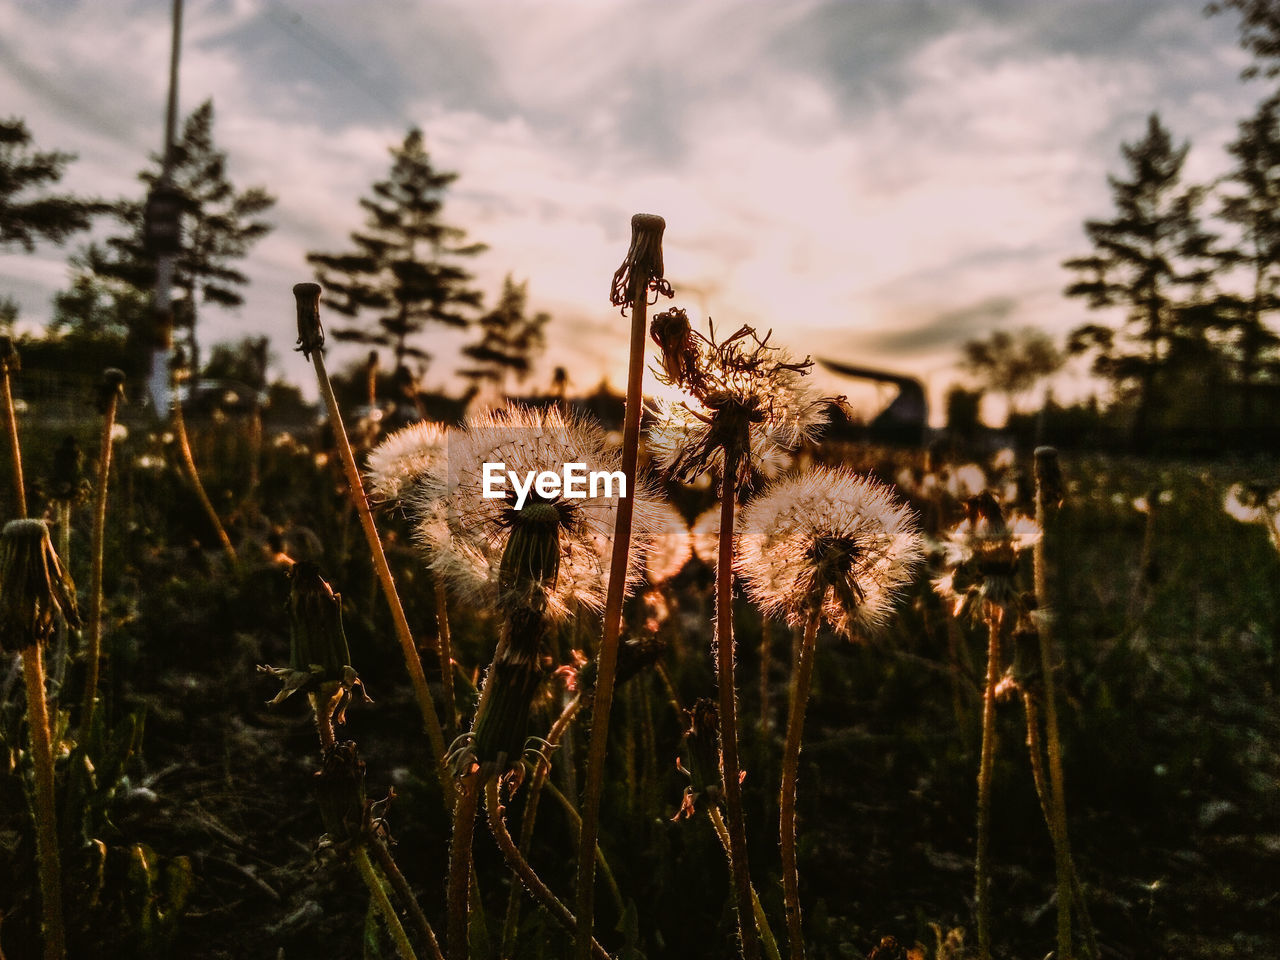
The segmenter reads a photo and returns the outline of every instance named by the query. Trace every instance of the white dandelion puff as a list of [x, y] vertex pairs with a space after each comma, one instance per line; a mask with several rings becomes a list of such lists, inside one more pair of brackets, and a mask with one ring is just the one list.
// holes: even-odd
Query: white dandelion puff
[[793, 623], [803, 623], [806, 617], [818, 613], [839, 631], [851, 637], [884, 624], [901, 589], [910, 582], [924, 552], [913, 512], [896, 498], [889, 487], [845, 469], [820, 467], [800, 476], [780, 481], [744, 507], [739, 528], [737, 569], [748, 593], [766, 615], [784, 615]]
[[448, 454], [449, 432], [447, 426], [429, 421], [421, 421], [402, 428], [389, 435], [369, 453], [366, 462], [366, 475], [370, 483], [370, 493], [374, 499], [385, 502], [395, 502], [410, 488], [427, 484], [438, 494], [443, 492]]
[[953, 604], [953, 613], [957, 615], [975, 598], [1008, 609], [1016, 607], [1019, 597], [1016, 582], [1021, 556], [1041, 539], [1042, 531], [1034, 519], [1013, 513], [1007, 519], [993, 495], [986, 493], [968, 500], [969, 515], [946, 534], [942, 543], [944, 573], [933, 581], [935, 592]]
[[[441, 493], [435, 484], [417, 485], [403, 496], [409, 513], [416, 518], [415, 536], [428, 552], [432, 569], [440, 572], [464, 594], [487, 600], [501, 594], [499, 580], [511, 535], [524, 516], [555, 517], [556, 555], [538, 558], [547, 615], [558, 620], [580, 607], [595, 611], [603, 607], [607, 587], [613, 534], [620, 492], [619, 485], [587, 487], [588, 497], [541, 497], [532, 491], [519, 510], [512, 497], [492, 498], [484, 496], [484, 464], [499, 463], [519, 477], [562, 469], [565, 464], [584, 464], [588, 473], [621, 471], [621, 454], [606, 448], [604, 432], [595, 423], [562, 415], [557, 409], [537, 410], [514, 405], [468, 418], [463, 430], [452, 432], [449, 445], [447, 488]], [[655, 529], [657, 502], [646, 486], [627, 492], [633, 499], [632, 544], [628, 565], [628, 586], [637, 582]]]

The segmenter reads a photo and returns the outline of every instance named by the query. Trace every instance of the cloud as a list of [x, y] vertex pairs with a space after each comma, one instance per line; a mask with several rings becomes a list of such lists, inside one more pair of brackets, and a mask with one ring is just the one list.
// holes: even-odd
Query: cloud
[[[181, 93], [184, 113], [209, 96], [216, 105], [216, 134], [237, 185], [264, 184], [278, 196], [275, 232], [253, 250], [246, 306], [237, 313], [207, 312], [205, 340], [269, 331], [282, 359], [292, 345], [290, 286], [307, 277], [306, 250], [342, 250], [363, 216], [356, 200], [389, 169], [387, 149], [420, 124], [437, 164], [462, 174], [446, 198], [444, 216], [490, 246], [471, 266], [491, 297], [508, 271], [529, 282], [531, 307], [553, 312], [548, 361], [623, 378], [626, 331], [603, 293], [626, 247], [630, 214], [643, 210], [666, 216], [668, 273], [692, 313], [725, 324], [758, 323], [800, 352], [819, 342], [862, 362], [941, 370], [979, 327], [1013, 318], [1061, 332], [1082, 320], [1080, 304], [1063, 300], [1061, 259], [1086, 250], [1081, 222], [1110, 210], [1105, 174], [1120, 169], [1119, 144], [1140, 135], [1147, 113], [1158, 108], [1177, 136], [1193, 139], [1189, 175], [1206, 181], [1224, 168], [1221, 148], [1256, 96], [1236, 79], [1243, 63], [1230, 18], [1207, 20], [1183, 3], [877, 0], [772, 4], [706, 0], [683, 4], [575, 0], [370, 2], [354, 17], [346, 3], [188, 2]], [[136, 173], [160, 141], [169, 40], [166, 5], [0, 2], [0, 90], [13, 112], [27, 117], [41, 145], [79, 151], [65, 183], [85, 192], [137, 194]], [[48, 314], [47, 296], [65, 282], [64, 250], [47, 249], [30, 258], [0, 257], [0, 279], [21, 294], [28, 316]], [[439, 377], [449, 370], [450, 338], [432, 338]], [[296, 365], [283, 358], [280, 369], [301, 380]]]

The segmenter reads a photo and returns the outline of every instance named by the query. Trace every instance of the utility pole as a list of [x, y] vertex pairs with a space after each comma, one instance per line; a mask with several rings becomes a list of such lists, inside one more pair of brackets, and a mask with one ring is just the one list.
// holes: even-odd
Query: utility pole
[[170, 368], [173, 345], [173, 324], [172, 289], [177, 256], [181, 249], [181, 217], [183, 196], [171, 180], [177, 112], [182, 0], [173, 0], [172, 17], [172, 39], [162, 172], [146, 200], [144, 235], [146, 245], [156, 258], [156, 276], [153, 297], [153, 325], [154, 337], [148, 382], [148, 389], [154, 417], [167, 417], [173, 400]]

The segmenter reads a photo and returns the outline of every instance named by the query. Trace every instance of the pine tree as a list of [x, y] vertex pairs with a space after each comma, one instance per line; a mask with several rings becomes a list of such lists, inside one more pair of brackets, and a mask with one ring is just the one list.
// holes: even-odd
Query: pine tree
[[1206, 5], [1205, 12], [1210, 15], [1220, 14], [1229, 9], [1235, 10], [1240, 16], [1240, 43], [1243, 48], [1253, 54], [1256, 61], [1243, 71], [1243, 76], [1247, 79], [1262, 75], [1270, 78], [1280, 75], [1280, 4], [1273, 0], [1215, 0]]
[[1252, 116], [1239, 123], [1239, 136], [1226, 147], [1236, 163], [1224, 181], [1219, 218], [1239, 229], [1239, 246], [1220, 250], [1218, 256], [1227, 268], [1242, 272], [1247, 289], [1245, 293], [1225, 293], [1218, 298], [1219, 323], [1230, 335], [1231, 359], [1241, 391], [1240, 421], [1246, 437], [1252, 436], [1256, 423], [1256, 393], [1260, 382], [1280, 375], [1279, 338], [1268, 326], [1263, 318], [1280, 308], [1280, 98], [1273, 97], [1263, 102]]
[[[236, 265], [274, 226], [260, 217], [275, 204], [275, 198], [261, 186], [238, 190], [227, 176], [228, 154], [216, 147], [213, 137], [214, 111], [212, 101], [206, 101], [185, 120], [180, 140], [174, 144], [170, 177], [182, 197], [182, 245], [176, 261], [174, 284], [184, 295], [175, 305], [175, 327], [185, 329], [190, 362], [198, 370], [199, 346], [197, 338], [198, 302], [235, 308], [245, 302], [240, 290], [249, 279]], [[145, 244], [143, 229], [144, 200], [120, 201], [114, 213], [129, 231], [106, 241], [107, 250], [92, 254], [95, 270], [102, 276], [123, 281], [139, 290], [150, 291], [155, 281], [155, 260]], [[163, 159], [153, 155], [151, 167], [138, 175], [150, 190], [160, 178]]]
[[551, 316], [544, 312], [527, 315], [527, 282], [516, 284], [509, 274], [504, 280], [503, 289], [497, 305], [478, 320], [481, 336], [479, 342], [464, 347], [462, 353], [475, 362], [476, 366], [458, 371], [473, 382], [488, 381], [505, 393], [508, 377], [513, 374], [518, 382], [523, 382], [530, 372], [533, 360], [545, 347], [544, 330]]
[[1205, 289], [1213, 274], [1208, 262], [1213, 237], [1201, 229], [1197, 208], [1203, 192], [1181, 187], [1181, 174], [1190, 144], [1175, 145], [1156, 114], [1151, 114], [1143, 139], [1120, 147], [1128, 169], [1128, 178], [1108, 176], [1117, 216], [1111, 220], [1086, 220], [1085, 230], [1096, 251], [1092, 255], [1066, 260], [1064, 266], [1082, 276], [1065, 290], [1067, 296], [1085, 298], [1091, 310], [1124, 309], [1126, 318], [1118, 330], [1096, 323], [1075, 329], [1068, 344], [1072, 352], [1096, 351], [1094, 372], [1121, 388], [1136, 387], [1134, 438], [1139, 445], [1149, 442], [1153, 411], [1161, 400], [1164, 381], [1173, 379], [1171, 365], [1196, 353], [1204, 341], [1203, 310], [1187, 309], [1191, 301], [1179, 297], [1184, 291]]
[[33, 146], [32, 136], [23, 120], [16, 118], [0, 119], [0, 248], [16, 245], [28, 252], [34, 251], [37, 240], [44, 239], [61, 243], [74, 233], [88, 228], [94, 216], [107, 210], [103, 203], [69, 194], [48, 194], [43, 190], [59, 181], [75, 155], [59, 151], [40, 151]]
[[393, 161], [388, 179], [372, 184], [372, 196], [359, 199], [367, 214], [364, 231], [349, 234], [355, 250], [339, 254], [309, 253], [306, 259], [315, 266], [317, 279], [326, 292], [326, 304], [349, 317], [372, 314], [375, 322], [333, 328], [334, 338], [392, 349], [397, 370], [406, 369], [409, 357], [427, 363], [431, 355], [409, 341], [433, 322], [458, 329], [469, 325], [471, 313], [481, 305], [481, 293], [468, 287], [472, 277], [457, 261], [483, 252], [485, 245], [465, 243], [466, 231], [442, 221], [443, 194], [459, 175], [436, 170], [426, 150], [421, 130], [412, 128], [401, 145], [390, 150]]

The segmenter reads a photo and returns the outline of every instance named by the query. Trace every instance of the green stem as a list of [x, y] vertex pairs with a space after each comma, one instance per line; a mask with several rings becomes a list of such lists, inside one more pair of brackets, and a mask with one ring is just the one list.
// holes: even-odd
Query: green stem
[[[577, 919], [542, 881], [521, 854], [509, 833], [502, 818], [503, 809], [500, 804], [497, 778], [491, 778], [486, 785], [486, 806], [490, 827], [508, 865], [524, 884], [531, 894], [552, 916], [558, 923], [571, 933], [580, 929]], [[592, 937], [589, 942], [590, 951], [589, 956], [602, 960], [610, 960], [608, 953]]]
[[[628, 496], [620, 498], [616, 515], [592, 717], [592, 728], [586, 768], [586, 782], [582, 805], [583, 826], [579, 848], [577, 887], [577, 912], [581, 921], [575, 945], [576, 960], [588, 960], [591, 950], [594, 915], [594, 851], [598, 838], [598, 819], [613, 694], [633, 518], [633, 498]], [[622, 447], [622, 468], [628, 493], [634, 491], [637, 468], [644, 368], [644, 345], [646, 333], [648, 276], [637, 270], [631, 293], [632, 319], [630, 334], [628, 380]]]
[[45, 960], [63, 960], [65, 953], [60, 863], [55, 814], [54, 760], [45, 690], [45, 681], [41, 646], [37, 643], [21, 649], [26, 691], [35, 780], [35, 809], [37, 853], [41, 894]]
[[790, 957], [794, 960], [802, 960], [805, 955], [799, 889], [799, 877], [796, 844], [796, 788], [805, 716], [812, 674], [819, 615], [815, 610], [807, 619], [794, 672], [783, 760], [780, 796], [780, 839], [783, 870], [784, 894]]
[[736, 451], [726, 447], [721, 482], [721, 505], [716, 584], [715, 652], [718, 678], [719, 735], [722, 772], [738, 923], [743, 960], [759, 960], [759, 945], [754, 925], [747, 919], [751, 909], [751, 886], [741, 792], [736, 693], [734, 674], [735, 654], [733, 635], [732, 586], [733, 537], [736, 500], [736, 481], [739, 459]]
[[453, 808], [454, 815], [451, 841], [447, 897], [448, 911], [446, 944], [449, 960], [469, 960], [469, 896], [471, 885], [471, 857], [473, 834], [481, 787], [478, 773], [472, 773], [460, 778], [458, 796]]
[[[781, 960], [779, 949], [761, 902], [753, 884], [751, 891], [753, 915], [766, 954], [769, 960]], [[709, 816], [728, 858], [730, 849], [730, 841], [728, 831], [718, 808], [713, 804], [708, 806]]]
[[330, 425], [345, 473], [349, 493], [362, 527], [377, 575], [390, 608], [397, 636], [434, 756], [446, 799], [450, 803], [449, 777], [444, 765], [446, 749], [443, 733], [414, 639], [406, 618], [364, 490], [359, 471], [346, 434], [341, 415], [326, 369], [322, 350], [316, 348], [311, 354], [320, 394], [325, 404]]
[[383, 916], [402, 960], [416, 960], [416, 955], [406, 933], [381, 881], [363, 846], [357, 846], [353, 856], [360, 873], [370, 891], [375, 902]]
[[[113, 393], [107, 403], [102, 425], [91, 543], [90, 601], [85, 656], [86, 674], [80, 720], [80, 743], [87, 744], [97, 699], [100, 669], [101, 650], [106, 511], [113, 446], [112, 433], [118, 405], [118, 395]], [[184, 431], [182, 447], [186, 448]], [[175, 410], [181, 406], [175, 403]], [[180, 421], [180, 414], [175, 415]]]
[[989, 605], [987, 620], [989, 630], [988, 659], [983, 701], [981, 755], [978, 782], [976, 851], [975, 856], [975, 903], [977, 916], [979, 960], [990, 960], [989, 850], [990, 838], [990, 800], [996, 743], [995, 714], [995, 691], [1000, 675], [1000, 635], [1003, 613], [999, 606]]
[[3, 404], [6, 427], [11, 452], [15, 499], [15, 517], [21, 519], [27, 517], [27, 510], [20, 441], [12, 395], [11, 381], [8, 368], [6, 365], [0, 372], [0, 390], [3, 394]]
[[387, 877], [398, 897], [402, 900], [422, 939], [427, 945], [434, 960], [444, 960], [438, 941], [428, 920], [405, 877], [399, 868], [386, 843], [380, 840], [374, 840], [369, 846], [383, 873]]
[[[595, 857], [609, 889], [619, 918], [625, 913], [625, 904], [615, 877], [599, 844], [596, 844]], [[546, 782], [543, 787], [562, 808], [577, 839], [581, 834], [581, 816], [569, 798], [552, 783]]]

